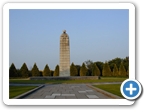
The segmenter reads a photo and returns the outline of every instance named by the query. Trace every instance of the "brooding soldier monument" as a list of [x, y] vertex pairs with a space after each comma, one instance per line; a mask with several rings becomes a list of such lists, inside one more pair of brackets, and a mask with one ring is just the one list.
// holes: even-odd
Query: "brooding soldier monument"
[[70, 76], [70, 57], [69, 42], [69, 37], [67, 33], [66, 34], [66, 30], [63, 30], [63, 32], [60, 37], [60, 52], [59, 65], [60, 69], [59, 70], [59, 76]]

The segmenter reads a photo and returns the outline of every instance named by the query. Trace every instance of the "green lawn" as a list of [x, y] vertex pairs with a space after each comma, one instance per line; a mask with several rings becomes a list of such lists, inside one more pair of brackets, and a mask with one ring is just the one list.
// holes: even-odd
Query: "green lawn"
[[112, 79], [123, 78], [127, 78], [128, 79], [130, 77], [126, 76], [116, 76], [118, 77], [114, 76], [109, 77], [105, 76], [101, 76], [101, 79]]
[[9, 86], [9, 98], [12, 98], [17, 96], [28, 91], [37, 87], [38, 86]]
[[48, 83], [94, 83], [109, 82], [118, 82], [126, 80], [128, 78], [103, 78], [105, 79], [91, 80], [61, 80], [57, 81], [43, 80], [26, 80], [14, 79], [16, 80], [10, 79], [9, 82], [12, 83], [30, 83], [28, 84], [35, 83], [43, 83], [41, 84]]
[[104, 90], [111, 93], [121, 97], [124, 98], [121, 93], [120, 90], [120, 88], [121, 84], [108, 84], [106, 85], [93, 85], [93, 86]]

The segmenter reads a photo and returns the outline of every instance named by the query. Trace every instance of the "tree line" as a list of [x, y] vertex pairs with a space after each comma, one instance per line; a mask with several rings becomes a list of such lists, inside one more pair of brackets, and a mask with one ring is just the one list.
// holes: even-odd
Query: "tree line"
[[[70, 69], [70, 75], [73, 76], [129, 76], [129, 57], [127, 57], [123, 59], [119, 58], [116, 58], [104, 63], [99, 61], [95, 62], [93, 62], [89, 60], [85, 61], [82, 65], [83, 66], [78, 65], [74, 65], [74, 63], [71, 64]], [[59, 65], [56, 66], [54, 71], [49, 68], [48, 64], [47, 63], [43, 71], [39, 71], [38, 66], [37, 68], [36, 62], [34, 65], [32, 69], [30, 70], [29, 71], [25, 62], [20, 69], [16, 69], [14, 63], [12, 63], [9, 69], [9, 77], [21, 77], [25, 78], [33, 76], [59, 76]]]

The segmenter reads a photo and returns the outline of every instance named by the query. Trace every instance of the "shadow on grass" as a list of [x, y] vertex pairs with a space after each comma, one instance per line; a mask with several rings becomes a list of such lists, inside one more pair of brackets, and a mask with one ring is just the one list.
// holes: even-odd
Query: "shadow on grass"
[[10, 99], [24, 93], [37, 87], [39, 86], [9, 86], [9, 97]]

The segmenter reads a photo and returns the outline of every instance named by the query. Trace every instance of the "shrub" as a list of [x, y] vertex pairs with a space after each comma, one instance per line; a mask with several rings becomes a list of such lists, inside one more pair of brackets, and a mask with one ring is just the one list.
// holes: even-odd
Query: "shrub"
[[87, 76], [88, 72], [87, 67], [86, 69], [85, 63], [83, 63], [81, 68], [80, 71], [80, 76]]
[[44, 69], [43, 74], [43, 76], [51, 76], [51, 72], [49, 68], [48, 64], [47, 64]]
[[55, 70], [53, 76], [59, 76], [59, 66], [58, 64], [55, 68]]
[[33, 67], [31, 72], [32, 74], [32, 76], [40, 76], [40, 73], [38, 68], [36, 64], [36, 62]]
[[113, 72], [113, 76], [118, 76], [119, 72], [118, 73], [118, 69], [115, 63], [114, 65]]
[[22, 78], [23, 77], [29, 77], [29, 72], [26, 64], [24, 63], [21, 68], [20, 70]]
[[108, 63], [106, 62], [108, 61], [106, 61], [103, 67], [102, 75], [105, 76], [113, 76], [111, 75], [112, 73]]
[[9, 69], [9, 77], [17, 77], [18, 75], [17, 76], [17, 71], [14, 64], [12, 63]]
[[119, 69], [119, 76], [126, 76], [126, 72], [125, 68], [123, 64], [123, 63], [122, 61]]
[[100, 74], [101, 74], [99, 69], [96, 64], [96, 62], [93, 67], [92, 74], [92, 76], [100, 76]]
[[70, 67], [70, 76], [78, 76], [78, 72], [76, 67], [75, 66], [73, 62]]

